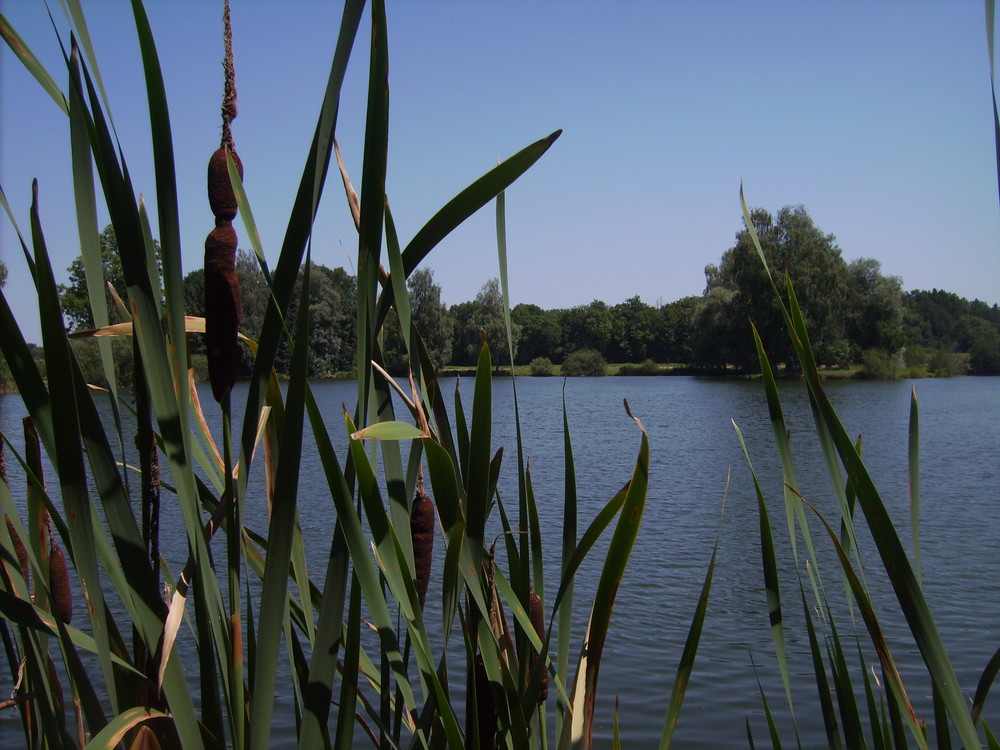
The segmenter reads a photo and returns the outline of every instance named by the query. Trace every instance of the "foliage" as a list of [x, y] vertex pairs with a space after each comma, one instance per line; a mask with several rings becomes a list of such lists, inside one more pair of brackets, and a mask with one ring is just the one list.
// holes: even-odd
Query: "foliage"
[[582, 377], [605, 376], [607, 364], [602, 355], [594, 349], [583, 349], [572, 352], [568, 355], [562, 365], [562, 375], [572, 377]]
[[644, 376], [659, 375], [663, 374], [661, 366], [652, 359], [648, 359], [639, 365], [623, 364], [620, 366], [617, 374], [623, 376]]
[[[507, 331], [505, 319], [503, 299], [498, 278], [491, 278], [483, 285], [473, 301], [453, 305], [450, 309], [454, 327], [453, 360], [456, 364], [471, 365], [476, 361], [482, 341], [486, 341], [494, 355], [494, 363], [497, 367], [511, 365], [510, 358], [507, 352]], [[516, 362], [522, 328], [516, 322], [512, 322], [510, 334]]]
[[896, 356], [878, 349], [867, 349], [861, 353], [861, 369], [858, 374], [859, 377], [867, 379], [896, 379], [899, 362]]
[[[753, 330], [783, 481], [783, 514], [787, 520], [788, 544], [794, 569], [791, 575], [779, 568], [771, 510], [751, 462], [750, 452], [737, 425], [736, 430], [750, 469], [757, 498], [764, 587], [776, 657], [796, 738], [795, 701], [802, 712], [787, 653], [790, 627], [782, 615], [783, 605], [801, 602], [803, 632], [798, 641], [808, 643], [818, 704], [812, 711], [822, 715], [829, 747], [927, 747], [932, 736], [939, 747], [951, 747], [953, 731], [965, 747], [981, 746], [975, 723], [996, 672], [997, 656], [986, 666], [970, 712], [924, 594], [920, 568], [919, 413], [915, 391], [910, 404], [909, 453], [910, 516], [912, 557], [907, 551], [861, 457], [860, 438], [856, 443], [844, 428], [824, 388], [805, 321], [794, 287], [786, 274], [781, 312], [803, 374], [817, 431], [839, 510], [839, 519], [827, 520], [800, 491], [773, 368], [760, 335]], [[861, 561], [864, 529], [868, 530], [909, 631], [926, 667], [925, 688], [932, 693], [935, 728], [918, 719], [910, 699], [912, 675], [907, 675], [908, 688], [896, 666], [892, 651], [900, 638], [887, 639], [879, 618], [885, 604], [873, 602]], [[832, 585], [829, 569], [821, 572], [816, 564], [816, 548], [820, 543], [835, 550], [840, 585]], [[773, 747], [782, 746], [766, 694], [760, 693]], [[848, 610], [860, 639], [837, 622]], [[778, 281], [765, 261], [762, 265], [771, 282], [775, 297], [779, 296]], [[836, 591], [844, 591], [849, 609], [832, 599]], [[868, 350], [883, 359], [886, 352]], [[876, 661], [869, 678], [869, 662]], [[746, 727], [752, 745], [750, 721]]]
[[[451, 362], [453, 341], [453, 321], [446, 306], [441, 301], [441, 287], [434, 282], [432, 269], [416, 269], [407, 280], [408, 295], [412, 322], [423, 341], [431, 362], [438, 368], [445, 366]], [[405, 374], [408, 366], [405, 346], [399, 330], [398, 318], [392, 314], [388, 317], [385, 333], [384, 354], [388, 370], [394, 374]]]
[[[95, 326], [83, 255], [80, 254], [67, 270], [69, 274], [68, 284], [59, 286], [61, 306], [70, 330], [91, 329]], [[103, 271], [103, 286], [110, 284], [123, 301], [127, 300], [126, 281], [117, 240], [113, 225], [109, 223], [99, 235], [100, 260]], [[109, 291], [105, 290], [107, 307], [111, 323], [119, 322], [116, 305]], [[153, 242], [153, 249], [159, 267], [160, 243]], [[161, 272], [157, 266], [157, 276]]]
[[[30, 419], [26, 439], [27, 497], [16, 503], [6, 481], [0, 481], [0, 507], [10, 523], [0, 524], [0, 630], [12, 679], [26, 665], [11, 704], [21, 713], [25, 747], [268, 748], [280, 692], [291, 697], [284, 724], [294, 725], [298, 747], [350, 748], [367, 732], [382, 747], [549, 746], [549, 707], [556, 715], [554, 746], [591, 748], [601, 662], [618, 590], [646, 507], [649, 441], [638, 419], [636, 465], [622, 472], [623, 487], [580, 529], [568, 422], [564, 527], [559, 574], [545, 586], [543, 539], [520, 433], [514, 461], [492, 451], [492, 379], [491, 336], [501, 359], [519, 330], [506, 322], [505, 281], [486, 284], [466, 324], [475, 329], [475, 383], [471, 405], [455, 390], [452, 423], [426, 347], [415, 335], [402, 337], [412, 369], [411, 389], [395, 391], [379, 347], [391, 312], [408, 333], [421, 304], [407, 296], [407, 279], [447, 233], [488, 202], [497, 200], [500, 267], [504, 269], [503, 192], [549, 149], [559, 131], [528, 145], [464, 189], [404, 245], [395, 234], [384, 191], [388, 123], [386, 25], [384, 3], [375, 1], [370, 13], [372, 46], [361, 196], [344, 170], [341, 178], [358, 227], [357, 279], [311, 264], [308, 250], [313, 218], [332, 158], [341, 87], [365, 3], [348, 0], [314, 137], [279, 255], [268, 264], [263, 299], [252, 288], [260, 281], [248, 254], [239, 256], [255, 311], [247, 321], [252, 370], [247, 384], [221, 399], [222, 430], [212, 430], [190, 381], [193, 364], [207, 356], [188, 350], [206, 324], [194, 311], [199, 277], [183, 274], [173, 148], [159, 62], [142, 3], [132, 3], [143, 62], [154, 156], [162, 269], [97, 83], [100, 77], [78, 0], [66, 0], [73, 40], [62, 40], [67, 68], [54, 78], [1, 19], [0, 32], [70, 121], [78, 223], [95, 225], [97, 198], [92, 163], [120, 245], [107, 262], [120, 265], [132, 320], [68, 339], [42, 227], [37, 190], [29, 221], [47, 381], [0, 293], [0, 343]], [[327, 563], [309, 576], [299, 511], [301, 462], [307, 448], [316, 452], [332, 513], [317, 528]], [[358, 372], [354, 412], [322, 414], [313, 398], [308, 375], [341, 366], [347, 349]], [[676, 723], [703, 625], [715, 558], [713, 551], [665, 715], [664, 748]], [[411, 535], [416, 498], [435, 507], [438, 574], [429, 592], [438, 605], [424, 613], [417, 593], [428, 536]], [[109, 337], [133, 350], [133, 393], [88, 388], [87, 346], [97, 339], [103, 379], [121, 383]], [[104, 249], [95, 241], [83, 247], [87, 289], [104, 282]], [[574, 597], [573, 579], [585, 560], [598, 555], [592, 600]], [[501, 470], [513, 466], [519, 490], [506, 507], [496, 490]], [[249, 200], [231, 161], [231, 185], [242, 221], [252, 222]], [[260, 496], [268, 503], [262, 529], [248, 526], [247, 500]], [[352, 308], [353, 341], [325, 337]], [[183, 530], [179, 536], [159, 538], [161, 511]], [[256, 231], [247, 231], [256, 256], [265, 259]], [[54, 466], [47, 491], [41, 455]], [[279, 388], [276, 365], [287, 366], [287, 381]], [[67, 597], [82, 597], [71, 620]], [[494, 527], [508, 528], [496, 551]], [[65, 94], [53, 80], [69, 80]]]
[[559, 359], [559, 354], [561, 350], [562, 330], [559, 310], [543, 310], [539, 305], [522, 303], [515, 306], [511, 311], [512, 322], [520, 327], [521, 335], [518, 344], [518, 351], [515, 358], [516, 364], [526, 364], [540, 357]]
[[530, 364], [530, 374], [533, 376], [551, 376], [555, 374], [556, 368], [552, 361], [546, 357], [535, 357]]

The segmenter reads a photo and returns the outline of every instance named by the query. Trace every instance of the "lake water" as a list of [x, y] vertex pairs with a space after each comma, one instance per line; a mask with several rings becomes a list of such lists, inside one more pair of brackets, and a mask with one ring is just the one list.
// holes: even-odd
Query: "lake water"
[[[525, 449], [530, 462], [547, 553], [546, 590], [551, 597], [557, 584], [563, 493], [562, 399], [565, 395], [577, 470], [580, 533], [631, 474], [641, 435], [622, 407], [625, 398], [646, 427], [651, 441], [650, 489], [643, 524], [617, 599], [600, 678], [598, 746], [610, 746], [612, 707], [619, 696], [621, 733], [628, 748], [656, 747], [678, 662], [717, 533], [721, 544], [704, 633], [673, 745], [680, 748], [746, 746], [746, 719], [762, 746], [769, 744], [752, 659], [786, 742], [795, 743], [774, 659], [762, 582], [756, 502], [749, 473], [731, 421], [741, 426], [768, 502], [782, 565], [790, 571], [778, 464], [761, 383], [676, 377], [561, 379], [524, 378], [516, 381]], [[863, 436], [865, 460], [905, 542], [909, 545], [907, 438], [910, 388], [915, 385], [921, 408], [922, 554], [926, 593], [966, 695], [971, 696], [983, 667], [1000, 644], [1000, 520], [997, 481], [1000, 476], [1000, 379], [965, 379], [880, 382], [828, 382], [828, 392], [850, 434]], [[804, 385], [785, 382], [781, 392], [804, 496], [832, 519], [838, 511], [816, 442]], [[796, 591], [790, 584], [783, 592], [797, 716], [803, 747], [825, 745]], [[931, 713], [920, 665], [865, 531], [859, 531], [867, 575], [892, 647], [919, 712]], [[321, 484], [315, 456], [309, 455], [302, 468], [300, 509], [314, 580], [320, 580], [332, 525], [332, 505]], [[506, 447], [500, 490], [509, 507], [517, 508], [512, 380], [494, 380], [494, 445]], [[314, 382], [314, 392], [330, 426], [339, 425], [340, 404], [356, 399], [353, 382]], [[19, 446], [22, 405], [16, 396], [0, 396], [0, 426]], [[578, 578], [576, 606], [582, 608], [595, 587], [602, 557], [596, 550]], [[828, 542], [816, 536], [819, 560], [832, 599], [842, 590]], [[0, 747], [16, 746], [20, 739], [15, 712], [0, 712]], [[176, 549], [181, 529], [165, 517], [162, 545]], [[581, 611], [573, 648], [578, 651], [587, 612]], [[471, 404], [472, 382], [462, 380], [462, 394], [467, 407]], [[8, 669], [0, 677], [0, 692], [9, 690]], [[987, 701], [985, 717], [998, 717], [994, 702]], [[441, 384], [447, 395], [455, 386], [447, 380]], [[334, 442], [341, 457], [345, 439]], [[725, 514], [721, 514], [731, 471]], [[839, 620], [842, 635], [850, 621]], [[175, 571], [184, 561], [170, 559]]]

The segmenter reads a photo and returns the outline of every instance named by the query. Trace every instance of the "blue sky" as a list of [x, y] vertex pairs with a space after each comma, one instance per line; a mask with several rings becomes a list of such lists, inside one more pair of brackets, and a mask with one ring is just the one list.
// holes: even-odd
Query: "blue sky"
[[[802, 203], [823, 232], [834, 233], [846, 259], [875, 257], [909, 289], [934, 287], [1000, 303], [1000, 219], [983, 2], [693, 2], [567, 2], [407, 2], [389, 3], [390, 145], [387, 189], [403, 243], [453, 195], [501, 159], [559, 128], [565, 131], [549, 152], [506, 194], [512, 301], [562, 308], [600, 299], [612, 304], [636, 295], [652, 305], [703, 292], [705, 264], [716, 263], [742, 225], [738, 194], [742, 180], [749, 204], [774, 210]], [[246, 171], [245, 182], [269, 258], [276, 258], [318, 111], [339, 23], [339, 3], [232, 0], [239, 115], [232, 129]], [[221, 2], [150, 0], [147, 7], [164, 69], [178, 168], [185, 270], [201, 266], [204, 237], [213, 226], [205, 192], [205, 165], [218, 144], [221, 91]], [[31, 178], [39, 178], [43, 224], [55, 267], [62, 272], [79, 252], [72, 201], [67, 121], [5, 46], [0, 51], [0, 181], [22, 230], [27, 233]], [[137, 190], [155, 202], [147, 119], [129, 4], [98, 0], [85, 5], [121, 141]], [[485, 208], [427, 258], [448, 304], [469, 300], [497, 269], [493, 211]], [[328, 184], [314, 233], [313, 258], [326, 265], [352, 267], [356, 236], [336, 174]], [[351, 176], [360, 184], [368, 31], [362, 28], [344, 89], [338, 133]], [[61, 83], [66, 78], [51, 24], [40, 1], [0, 0], [2, 12]], [[0, 251], [11, 272], [5, 292], [29, 340], [38, 340], [36, 304], [10, 221], [0, 215]], [[58, 27], [67, 28], [58, 3], [51, 3]]]

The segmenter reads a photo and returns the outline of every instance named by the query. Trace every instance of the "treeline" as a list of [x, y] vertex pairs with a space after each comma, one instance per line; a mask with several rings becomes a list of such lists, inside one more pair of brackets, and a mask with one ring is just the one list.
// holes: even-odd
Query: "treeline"
[[[751, 221], [780, 290], [785, 290], [784, 273], [789, 276], [803, 308], [819, 364], [835, 367], [859, 365], [871, 376], [889, 375], [904, 365], [937, 374], [1000, 374], [1000, 307], [940, 290], [903, 292], [900, 278], [883, 274], [878, 260], [862, 258], [847, 263], [833, 235], [820, 232], [803, 207], [785, 207], [773, 216], [762, 208], [751, 211]], [[511, 310], [513, 362], [543, 375], [561, 365], [563, 373], [587, 374], [600, 371], [604, 361], [632, 365], [633, 372], [654, 371], [653, 363], [681, 365], [695, 372], [755, 372], [758, 364], [749, 324], [755, 325], [772, 362], [793, 372], [796, 365], [773, 288], [745, 226], [717, 264], [707, 266], [704, 293], [654, 307], [636, 296], [613, 306], [599, 300], [569, 308], [546, 309], [534, 304], [518, 304]], [[417, 269], [408, 280], [412, 316], [433, 361], [440, 368], [473, 366], [484, 335], [498, 366], [510, 366], [502, 295], [497, 279], [487, 281], [474, 299], [447, 307], [429, 269]], [[355, 329], [356, 279], [343, 269], [314, 266], [308, 298], [310, 326], [309, 374], [315, 378], [351, 373], [356, 366]], [[268, 300], [268, 286], [253, 254], [240, 250], [236, 261], [243, 297], [242, 334], [257, 338]], [[78, 258], [61, 293], [68, 328], [81, 329], [93, 327], [82, 262]], [[106, 278], [116, 289], [125, 289], [113, 233], [109, 226], [100, 237]], [[390, 322], [383, 346], [388, 367], [399, 374], [407, 367], [399, 329]], [[185, 277], [186, 311], [192, 316], [204, 313], [203, 271], [195, 270]], [[86, 369], [100, 370], [95, 346], [82, 341], [77, 352]], [[200, 375], [205, 368], [203, 344], [198, 336], [191, 336], [192, 358]], [[128, 342], [117, 341], [114, 352], [123, 366], [132, 354]], [[283, 343], [276, 362], [279, 372], [287, 368], [290, 352]], [[290, 319], [296, 317], [302, 290], [295, 290]], [[251, 363], [247, 352], [243, 374], [249, 374]], [[109, 309], [115, 310], [115, 300], [108, 294]]]

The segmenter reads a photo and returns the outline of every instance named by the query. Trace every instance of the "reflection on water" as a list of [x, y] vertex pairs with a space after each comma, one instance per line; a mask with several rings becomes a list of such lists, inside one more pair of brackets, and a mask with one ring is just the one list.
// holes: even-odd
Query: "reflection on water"
[[[621, 729], [629, 748], [656, 747], [677, 664], [716, 536], [721, 541], [707, 621], [685, 705], [675, 735], [675, 747], [746, 746], [745, 720], [749, 717], [757, 739], [767, 739], [751, 658], [785, 737], [794, 738], [773, 658], [762, 583], [756, 503], [748, 470], [731, 422], [741, 427], [769, 504], [777, 544], [788, 540], [781, 500], [781, 481], [762, 386], [757, 382], [679, 378], [523, 379], [516, 381], [525, 453], [530, 463], [546, 549], [546, 591], [556, 590], [563, 503], [562, 403], [564, 395], [577, 467], [580, 532], [629, 477], [641, 435], [623, 408], [623, 398], [647, 428], [651, 443], [650, 490], [643, 524], [618, 597], [600, 680], [598, 746], [610, 746], [613, 698], [621, 698]], [[1000, 643], [1000, 603], [995, 584], [1000, 570], [997, 476], [1000, 471], [1000, 379], [916, 380], [921, 409], [922, 557], [926, 591], [965, 693], [970, 696], [986, 661]], [[862, 436], [864, 457], [906, 545], [910, 544], [906, 454], [910, 381], [880, 383], [830, 382], [827, 389], [849, 433]], [[837, 510], [816, 442], [803, 384], [787, 382], [780, 387], [804, 497], [835, 519]], [[786, 576], [784, 593], [799, 731], [805, 748], [825, 743], [808, 656], [793, 576]], [[313, 579], [321, 580], [332, 529], [332, 507], [314, 451], [304, 457], [299, 502]], [[890, 640], [919, 711], [931, 714], [917, 656], [898, 617], [870, 540], [862, 533], [863, 562]], [[494, 381], [494, 447], [505, 446], [505, 466], [499, 490], [510, 508], [516, 508], [517, 490], [512, 381]], [[343, 455], [341, 404], [356, 399], [353, 382], [316, 382], [312, 385], [339, 454]], [[19, 446], [21, 405], [16, 396], [0, 398], [0, 425]], [[842, 589], [828, 543], [817, 537], [818, 566], [825, 574], [831, 599]], [[600, 549], [578, 576], [577, 607], [586, 602], [597, 582]], [[163, 547], [179, 551], [184, 533], [179, 521], [164, 511]], [[15, 716], [0, 714], [0, 746], [19, 740]], [[252, 498], [248, 523], [262, 529], [267, 522], [260, 498]], [[587, 614], [580, 612], [573, 646], [578, 649]], [[462, 381], [462, 398], [471, 405], [472, 382]], [[791, 573], [789, 554], [780, 548], [780, 565]], [[205, 398], [210, 419], [218, 419], [212, 399]], [[839, 620], [842, 633], [851, 629], [848, 613]], [[429, 616], [433, 617], [435, 588], [432, 582]], [[178, 570], [183, 560], [169, 559], [170, 568]], [[441, 383], [450, 400], [453, 382]], [[0, 690], [9, 689], [5, 669]]]

